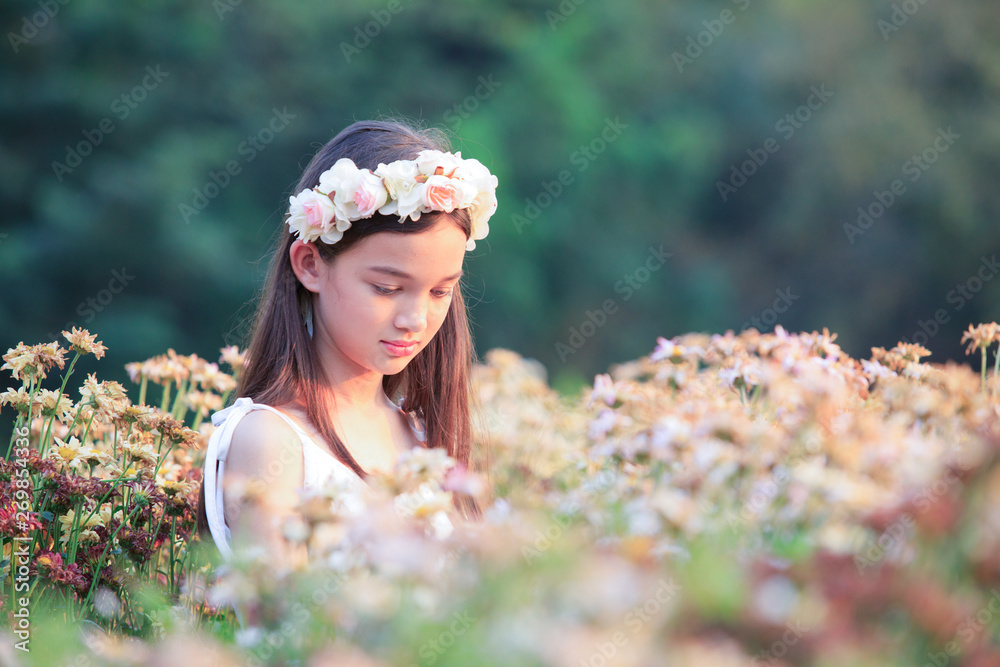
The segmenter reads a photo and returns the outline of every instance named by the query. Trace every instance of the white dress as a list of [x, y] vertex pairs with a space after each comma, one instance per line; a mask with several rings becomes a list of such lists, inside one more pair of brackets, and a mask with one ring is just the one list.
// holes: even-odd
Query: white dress
[[[263, 409], [273, 412], [283, 419], [299, 436], [302, 443], [304, 478], [303, 488], [320, 488], [332, 479], [337, 478], [361, 485], [365, 483], [356, 473], [334, 457], [327, 447], [321, 447], [297, 424], [285, 414], [271, 406], [253, 402], [249, 397], [240, 397], [233, 405], [212, 414], [212, 421], [215, 428], [209, 439], [204, 467], [205, 506], [207, 518], [213, 540], [227, 562], [232, 556], [230, 527], [225, 523], [223, 493], [223, 478], [233, 433], [241, 419], [252, 410]], [[425, 433], [422, 425], [411, 415], [406, 415], [411, 429], [419, 441], [425, 442]], [[390, 405], [401, 412], [401, 408], [395, 404], [383, 393]]]

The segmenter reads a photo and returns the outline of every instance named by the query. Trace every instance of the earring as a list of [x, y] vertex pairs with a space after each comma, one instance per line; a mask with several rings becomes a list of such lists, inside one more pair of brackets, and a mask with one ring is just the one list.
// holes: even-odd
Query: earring
[[303, 318], [306, 329], [311, 340], [313, 337], [313, 321], [312, 304], [311, 300], [306, 300], [303, 309]]

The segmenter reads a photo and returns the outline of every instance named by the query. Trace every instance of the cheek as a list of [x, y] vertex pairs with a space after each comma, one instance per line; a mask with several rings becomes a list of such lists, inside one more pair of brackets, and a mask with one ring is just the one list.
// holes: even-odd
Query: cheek
[[432, 312], [433, 321], [431, 323], [436, 332], [443, 324], [451, 307], [451, 300], [446, 300]]
[[323, 307], [331, 327], [335, 330], [339, 330], [348, 335], [382, 326], [382, 321], [391, 315], [386, 305], [373, 296], [366, 293], [362, 286], [355, 289], [331, 290], [323, 303]]

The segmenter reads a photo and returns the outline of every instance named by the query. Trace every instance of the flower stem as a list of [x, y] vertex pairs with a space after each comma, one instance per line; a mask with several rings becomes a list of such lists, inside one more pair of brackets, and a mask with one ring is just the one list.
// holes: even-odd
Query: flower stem
[[172, 384], [170, 381], [167, 381], [164, 386], [162, 399], [160, 407], [162, 412], [167, 412], [167, 408], [169, 404], [170, 396], [170, 391]]
[[[93, 573], [91, 586], [86, 597], [81, 604], [81, 611], [84, 612], [90, 601], [100, 577], [99, 565], [105, 562], [108, 551], [111, 547], [117, 534], [141, 507], [137, 504], [108, 538], [107, 543], [101, 556], [97, 562], [97, 566], [93, 566]], [[82, 613], [80, 617], [75, 619], [77, 623], [83, 618]]]
[[981, 348], [982, 353], [981, 374], [981, 391], [985, 393], [986, 382], [987, 362], [987, 350], [986, 346]]
[[995, 356], [994, 370], [993, 375], [995, 384], [996, 384], [997, 378], [1000, 373], [1000, 346], [994, 354]]
[[[73, 372], [75, 365], [82, 353], [76, 352], [67, 371], [64, 376], [57, 398], [57, 404], [64, 392], [69, 378]], [[51, 433], [55, 417], [55, 409], [49, 420], [41, 440], [41, 446], [40, 453], [44, 455], [46, 447], [45, 446]]]

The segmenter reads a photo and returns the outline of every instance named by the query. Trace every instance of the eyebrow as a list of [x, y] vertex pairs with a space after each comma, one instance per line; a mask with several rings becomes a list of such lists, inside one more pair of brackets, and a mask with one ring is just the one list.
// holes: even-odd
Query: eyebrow
[[[374, 266], [372, 267], [368, 267], [368, 270], [405, 279], [410, 279], [414, 278], [410, 274], [395, 268], [387, 266]], [[442, 282], [456, 279], [462, 277], [465, 271], [461, 270], [459, 272], [450, 276], [443, 278]]]

